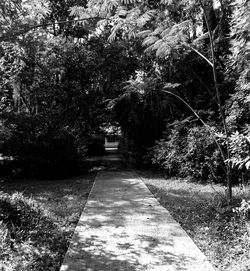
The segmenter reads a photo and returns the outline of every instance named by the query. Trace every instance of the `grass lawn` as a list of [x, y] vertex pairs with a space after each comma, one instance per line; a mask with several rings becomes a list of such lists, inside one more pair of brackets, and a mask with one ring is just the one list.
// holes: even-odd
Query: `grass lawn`
[[32, 180], [0, 180], [0, 211], [2, 211], [2, 217], [0, 216], [0, 238], [2, 242], [0, 245], [0, 271], [38, 271], [43, 270], [54, 271], [59, 270], [62, 261], [80, 215], [83, 209], [94, 180], [96, 173], [92, 172], [76, 177], [65, 179], [44, 181]]
[[[225, 198], [224, 187], [217, 185], [207, 185], [188, 182], [180, 179], [167, 179], [158, 174], [141, 170], [136, 172], [163, 206], [164, 206], [189, 234], [197, 245], [204, 253], [217, 270], [224, 271], [250, 271], [250, 220], [241, 218], [226, 207], [225, 202]], [[250, 200], [250, 189], [245, 187], [244, 189], [238, 187], [234, 188], [235, 202], [239, 202], [240, 199]]]

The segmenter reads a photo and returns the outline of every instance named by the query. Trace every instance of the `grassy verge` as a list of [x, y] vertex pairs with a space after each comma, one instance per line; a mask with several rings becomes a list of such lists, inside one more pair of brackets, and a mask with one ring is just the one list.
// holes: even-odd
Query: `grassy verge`
[[0, 270], [3, 271], [55, 271], [59, 270], [61, 264], [74, 230], [87, 199], [95, 177], [95, 172], [68, 179], [60, 180], [42, 181], [32, 180], [12, 180], [0, 181]]
[[[250, 222], [249, 218], [237, 215], [230, 209], [225, 206], [225, 198], [224, 187], [217, 185], [208, 185], [193, 183], [178, 179], [166, 179], [158, 174], [147, 171], [137, 171], [137, 173], [143, 180], [150, 190], [164, 207], [169, 210], [172, 215], [188, 233], [197, 245], [204, 253], [217, 270], [224, 271], [245, 271], [250, 270]], [[241, 199], [250, 200], [250, 190], [246, 186], [245, 188], [235, 187], [234, 192], [235, 197], [234, 201], [236, 206], [240, 204]]]

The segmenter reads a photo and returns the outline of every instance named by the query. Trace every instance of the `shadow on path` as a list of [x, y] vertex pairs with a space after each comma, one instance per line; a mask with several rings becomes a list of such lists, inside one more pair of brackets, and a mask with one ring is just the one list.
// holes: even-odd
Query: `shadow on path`
[[127, 163], [125, 161], [124, 157], [117, 151], [119, 150], [106, 150], [106, 151], [105, 155], [99, 156], [93, 156], [86, 159], [85, 161], [90, 169], [90, 171], [104, 171], [102, 170], [111, 171], [122, 171], [131, 170], [131, 166]]
[[105, 172], [99, 172], [90, 196], [77, 227], [70, 246], [60, 271], [78, 271], [82, 270], [93, 271], [127, 271], [132, 270], [147, 271], [170, 271], [174, 270], [193, 271], [213, 271], [211, 265], [207, 262], [205, 257], [175, 220], [171, 216], [157, 201], [142, 182], [136, 178], [131, 172], [111, 172], [103, 171]]

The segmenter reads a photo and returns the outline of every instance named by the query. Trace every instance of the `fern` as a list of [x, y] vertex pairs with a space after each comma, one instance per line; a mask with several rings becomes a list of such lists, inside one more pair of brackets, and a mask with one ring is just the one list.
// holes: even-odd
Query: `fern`
[[156, 56], [160, 57], [164, 57], [170, 54], [172, 50], [177, 50], [187, 42], [190, 38], [190, 33], [192, 25], [191, 20], [186, 20], [178, 24], [175, 24], [169, 27], [170, 22], [166, 23], [166, 22], [158, 27], [152, 32], [148, 32], [144, 31], [139, 34], [144, 37], [143, 46], [148, 46], [146, 52], [152, 51], [156, 51]]

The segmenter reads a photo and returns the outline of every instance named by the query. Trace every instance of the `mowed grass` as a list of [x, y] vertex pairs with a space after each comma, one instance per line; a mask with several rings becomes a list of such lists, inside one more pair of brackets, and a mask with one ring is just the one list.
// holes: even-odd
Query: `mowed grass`
[[0, 214], [0, 234], [2, 238], [0, 248], [0, 270], [7, 271], [11, 270], [25, 271], [35, 271], [42, 270], [55, 271], [59, 270], [63, 259], [77, 223], [85, 205], [96, 175], [96, 172], [91, 172], [72, 178], [53, 180], [1, 180], [0, 185], [0, 190], [2, 194], [0, 198], [0, 209], [4, 210], [1, 218]]
[[[241, 218], [226, 206], [225, 192], [225, 188], [219, 185], [201, 184], [194, 183], [179, 179], [167, 179], [158, 174], [147, 171], [139, 170], [137, 173], [162, 205], [170, 212], [176, 221], [178, 221], [191, 237], [197, 245], [205, 254], [216, 270], [223, 271], [250, 271], [250, 221], [246, 219]], [[250, 191], [249, 187], [234, 187], [234, 203], [236, 207], [243, 198], [249, 201], [250, 197]]]

